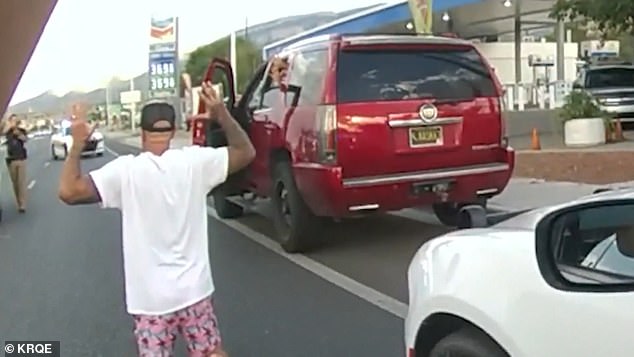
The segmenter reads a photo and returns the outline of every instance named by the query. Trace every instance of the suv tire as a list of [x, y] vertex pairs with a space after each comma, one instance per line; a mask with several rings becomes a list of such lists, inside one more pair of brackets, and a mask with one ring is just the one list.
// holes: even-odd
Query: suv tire
[[510, 357], [497, 343], [484, 333], [474, 328], [464, 328], [445, 337], [436, 344], [430, 353], [428, 357], [443, 357], [447, 356], [458, 357]]
[[320, 226], [318, 217], [313, 214], [310, 209], [303, 200], [294, 180], [291, 167], [288, 162], [282, 161], [275, 165], [273, 176], [273, 188], [272, 201], [274, 210], [273, 213], [273, 220], [277, 234], [278, 241], [283, 249], [289, 253], [300, 253], [305, 252], [316, 243]]
[[244, 214], [244, 208], [228, 200], [227, 199], [227, 194], [226, 185], [224, 184], [215, 190], [214, 189], [212, 195], [213, 197], [214, 207], [219, 217], [225, 219], [231, 219], [240, 217]]
[[487, 199], [480, 199], [479, 201], [472, 203], [460, 203], [450, 202], [436, 203], [432, 205], [433, 212], [437, 218], [442, 224], [447, 226], [454, 227], [458, 225], [460, 209], [465, 206], [473, 204], [482, 206], [482, 207], [486, 208]]

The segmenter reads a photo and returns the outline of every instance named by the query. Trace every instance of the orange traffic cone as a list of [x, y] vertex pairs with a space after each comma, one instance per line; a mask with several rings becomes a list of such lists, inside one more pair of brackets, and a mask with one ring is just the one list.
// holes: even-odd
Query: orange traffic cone
[[615, 124], [615, 140], [618, 141], [622, 141], [625, 139], [624, 136], [622, 126], [620, 121], [621, 120], [617, 118]]
[[539, 136], [538, 132], [536, 128], [534, 128], [532, 129], [531, 140], [531, 150], [541, 150], [541, 145]]

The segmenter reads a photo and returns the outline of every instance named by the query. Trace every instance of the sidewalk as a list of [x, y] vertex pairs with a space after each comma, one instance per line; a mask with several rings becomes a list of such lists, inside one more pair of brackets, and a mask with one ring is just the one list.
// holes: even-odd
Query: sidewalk
[[536, 179], [512, 178], [505, 190], [498, 196], [491, 199], [489, 206], [494, 209], [506, 211], [512, 211], [539, 207], [564, 203], [586, 195], [592, 194], [594, 190], [600, 187], [607, 187], [611, 185], [594, 185], [568, 182], [546, 181]]

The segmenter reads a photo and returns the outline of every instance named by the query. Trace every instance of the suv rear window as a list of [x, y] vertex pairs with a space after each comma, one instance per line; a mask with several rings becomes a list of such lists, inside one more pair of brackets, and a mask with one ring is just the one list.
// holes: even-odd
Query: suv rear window
[[488, 97], [497, 96], [496, 87], [488, 69], [477, 52], [473, 48], [437, 49], [424, 48], [419, 49], [397, 50], [378, 49], [374, 50], [344, 50], [339, 53], [338, 62], [337, 91], [338, 103], [399, 100], [407, 99], [432, 98], [442, 101], [453, 101], [470, 100], [476, 97]]
[[623, 87], [630, 87], [634, 86], [634, 67], [630, 68], [622, 67], [610, 68], [594, 69], [587, 72], [586, 85], [587, 88]]

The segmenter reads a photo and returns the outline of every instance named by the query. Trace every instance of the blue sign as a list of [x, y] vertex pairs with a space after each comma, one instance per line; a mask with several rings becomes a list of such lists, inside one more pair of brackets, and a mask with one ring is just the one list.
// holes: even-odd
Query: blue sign
[[178, 65], [178, 21], [176, 17], [169, 17], [171, 18], [159, 19], [152, 18], [151, 23], [148, 69], [149, 85], [149, 98], [164, 97], [170, 97], [178, 94], [179, 81], [177, 80], [179, 76]]
[[150, 55], [148, 72], [149, 74], [150, 84], [149, 88], [151, 92], [160, 91], [174, 91], [177, 86], [176, 80], [177, 74], [177, 60], [174, 52], [165, 52], [163, 53], [151, 53]]

